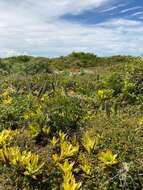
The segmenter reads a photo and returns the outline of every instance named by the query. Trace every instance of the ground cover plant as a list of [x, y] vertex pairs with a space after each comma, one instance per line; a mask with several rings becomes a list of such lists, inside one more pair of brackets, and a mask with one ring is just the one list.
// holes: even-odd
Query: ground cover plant
[[79, 53], [73, 53], [67, 56], [51, 59], [41, 57], [37, 58], [28, 56], [22, 56], [0, 59], [0, 161], [0, 190], [14, 190], [90, 190], [143, 190], [143, 62], [142, 58], [129, 56], [99, 57], [93, 54]]

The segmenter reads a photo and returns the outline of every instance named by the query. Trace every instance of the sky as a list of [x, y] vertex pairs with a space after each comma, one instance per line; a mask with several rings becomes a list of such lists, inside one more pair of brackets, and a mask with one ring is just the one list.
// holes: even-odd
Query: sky
[[40, 56], [52, 57], [66, 55], [74, 51], [79, 51], [90, 52], [100, 56], [121, 55], [143, 55], [143, 0], [21, 0], [0, 0], [0, 57], [5, 57], [22, 54]]

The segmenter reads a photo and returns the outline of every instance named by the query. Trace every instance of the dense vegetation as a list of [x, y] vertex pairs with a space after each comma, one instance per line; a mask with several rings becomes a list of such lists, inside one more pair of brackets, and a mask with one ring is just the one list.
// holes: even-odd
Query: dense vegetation
[[74, 53], [67, 56], [53, 59], [40, 57], [22, 56], [6, 58], [0, 60], [0, 189], [5, 190], [95, 190], [143, 190], [143, 62], [142, 58], [127, 56], [101, 57], [87, 53]]

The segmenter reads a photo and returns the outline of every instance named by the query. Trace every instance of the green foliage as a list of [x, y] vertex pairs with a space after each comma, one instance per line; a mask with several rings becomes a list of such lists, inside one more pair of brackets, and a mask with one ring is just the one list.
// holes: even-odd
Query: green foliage
[[22, 126], [24, 120], [23, 119], [23, 115], [25, 111], [28, 106], [28, 105], [24, 98], [23, 99], [19, 98], [12, 98], [10, 97], [5, 99], [1, 102], [0, 107], [0, 130], [2, 130], [4, 128], [9, 128], [14, 129], [18, 128]]
[[[87, 107], [84, 101], [80, 100], [81, 99], [75, 96], [68, 96], [64, 90], [63, 89], [59, 89], [59, 90], [54, 92], [54, 96], [50, 97], [46, 100], [45, 99], [46, 103], [48, 112], [49, 122], [49, 124], [53, 130], [55, 127], [55, 129], [60, 130], [60, 129], [67, 130], [71, 128], [71, 129], [75, 130], [81, 126], [82, 126], [84, 122], [84, 118], [87, 113], [86, 114], [87, 108]], [[46, 108], [45, 109], [46, 111]]]
[[142, 58], [127, 56], [99, 57], [93, 54], [78, 52], [74, 52], [67, 56], [53, 59], [38, 57], [22, 56], [0, 59], [0, 146], [0, 189], [26, 190], [81, 190], [95, 189], [102, 190], [120, 190], [143, 189], [143, 151], [142, 147], [143, 141], [142, 135], [143, 129], [143, 63]]
[[42, 60], [38, 59], [40, 60], [36, 60], [35, 62], [29, 63], [27, 64], [24, 70], [26, 74], [30, 74], [45, 73], [51, 73], [51, 70], [48, 62], [41, 59]]
[[121, 93], [123, 86], [123, 79], [121, 75], [122, 74], [116, 73], [111, 73], [111, 75], [106, 78], [104, 82], [104, 85], [106, 88], [113, 89], [113, 93], [115, 96], [119, 94], [120, 93]]
[[8, 61], [8, 63], [4, 63], [1, 59], [0, 61], [0, 74], [2, 75], [6, 75], [10, 73], [12, 67]]

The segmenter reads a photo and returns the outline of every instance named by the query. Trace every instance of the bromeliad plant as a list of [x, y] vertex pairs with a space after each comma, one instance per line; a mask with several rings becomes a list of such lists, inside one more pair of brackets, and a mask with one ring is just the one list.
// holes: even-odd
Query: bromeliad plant
[[76, 145], [72, 145], [71, 143], [66, 140], [63, 142], [61, 142], [61, 148], [60, 159], [65, 159], [67, 157], [71, 157], [78, 153], [79, 149], [79, 144], [77, 143]]
[[24, 174], [25, 176], [29, 176], [35, 179], [37, 178], [37, 176], [41, 174], [44, 166], [45, 164], [45, 162], [42, 163], [42, 161], [40, 164], [39, 160], [39, 156], [30, 152], [24, 151], [22, 153], [21, 159], [21, 163], [25, 169]]
[[102, 152], [99, 154], [99, 159], [105, 168], [106, 167], [110, 167], [118, 163], [117, 156], [117, 154], [113, 154], [111, 150], [106, 150], [108, 151]]
[[39, 126], [41, 125], [35, 124], [30, 124], [28, 127], [28, 129], [29, 133], [32, 138], [36, 138], [38, 136], [43, 134], [43, 135], [47, 136], [50, 132], [50, 127], [45, 127], [47, 126], [43, 127]]
[[16, 167], [19, 171], [23, 171], [23, 174], [26, 176], [30, 176], [32, 178], [36, 179], [38, 175], [40, 175], [42, 172], [44, 164], [45, 165], [44, 161], [43, 163], [39, 161], [39, 156], [33, 153], [26, 151], [21, 152], [20, 148], [18, 147], [2, 147], [4, 148], [0, 149], [0, 161], [4, 162], [6, 165]]
[[62, 163], [58, 163], [58, 166], [63, 173], [66, 174], [72, 172], [73, 172], [73, 167], [75, 163], [76, 162], [69, 163], [69, 161], [67, 160], [65, 160], [64, 163], [60, 164]]
[[14, 138], [18, 133], [18, 131], [14, 131], [10, 129], [5, 129], [1, 132], [0, 133], [0, 147], [6, 146], [10, 144]]
[[82, 144], [87, 152], [90, 154], [95, 148], [98, 144], [99, 142], [100, 136], [97, 134], [94, 135], [90, 133], [92, 132], [90, 131], [85, 130], [83, 133], [82, 138]]
[[69, 173], [65, 175], [64, 176], [63, 185], [62, 183], [63, 190], [79, 190], [80, 189], [82, 184], [80, 183], [82, 182], [76, 182], [75, 178], [72, 173]]
[[91, 175], [92, 169], [92, 165], [89, 163], [84, 163], [80, 165], [80, 167], [85, 174], [87, 175]]
[[63, 190], [79, 190], [81, 186], [81, 184], [80, 182], [76, 182], [75, 178], [73, 174], [74, 168], [73, 169], [75, 162], [73, 161], [74, 162], [69, 162], [68, 158], [69, 159], [74, 156], [79, 152], [79, 144], [76, 142], [74, 145], [68, 141], [67, 136], [64, 132], [60, 131], [59, 132], [59, 138], [53, 137], [52, 141], [51, 139], [51, 144], [53, 147], [57, 145], [58, 141], [59, 142], [60, 150], [59, 154], [53, 154], [52, 157], [57, 166], [61, 171], [63, 175], [63, 182], [61, 188]]
[[17, 147], [8, 147], [4, 146], [4, 147], [0, 149], [0, 161], [1, 161], [7, 165], [9, 166], [10, 165], [14, 166], [18, 166], [19, 162], [20, 162], [21, 154], [20, 149]]
[[53, 159], [56, 161], [64, 160], [66, 158], [74, 156], [79, 152], [79, 145], [77, 141], [75, 145], [74, 145], [67, 140], [67, 138], [66, 134], [60, 131], [59, 133], [60, 145], [60, 153], [58, 154], [53, 154]]
[[87, 176], [85, 177], [90, 176], [92, 175], [93, 167], [91, 154], [86, 154], [86, 152], [83, 152], [79, 154], [78, 159], [79, 165], [79, 169]]
[[47, 137], [48, 136], [50, 132], [50, 128], [48, 124], [49, 120], [48, 116], [43, 110], [43, 108], [40, 104], [35, 106], [38, 107], [33, 111], [29, 109], [24, 115], [24, 120], [25, 118], [26, 123], [28, 123], [28, 130], [31, 137], [35, 139], [37, 143], [40, 143], [44, 137]]
[[67, 160], [65, 160], [65, 162], [61, 164], [62, 163], [58, 163], [58, 167], [59, 167], [63, 174], [63, 181], [62, 186], [63, 190], [79, 190], [81, 186], [81, 183], [80, 182], [76, 182], [75, 178], [73, 174], [73, 169], [74, 171], [73, 165], [74, 167], [75, 162], [68, 163], [70, 162]]

